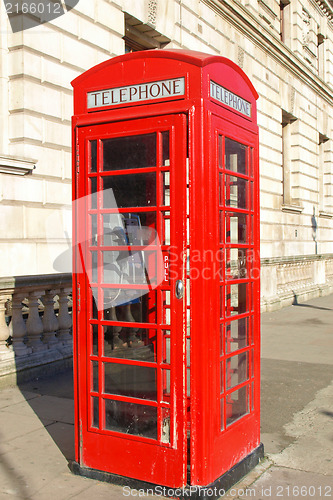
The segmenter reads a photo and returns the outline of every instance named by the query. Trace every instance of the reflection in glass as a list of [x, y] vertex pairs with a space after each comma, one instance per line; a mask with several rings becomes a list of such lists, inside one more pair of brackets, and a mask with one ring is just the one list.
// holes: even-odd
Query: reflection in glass
[[250, 208], [247, 201], [247, 189], [248, 181], [242, 178], [234, 176], [226, 175], [225, 178], [225, 205], [235, 208], [244, 209]]
[[92, 140], [94, 141], [90, 141], [90, 151], [91, 157], [90, 168], [90, 172], [96, 173], [97, 171], [97, 140]]
[[97, 428], [99, 428], [99, 398], [97, 397], [92, 397], [92, 406], [93, 416], [92, 427]]
[[170, 205], [170, 172], [166, 171], [167, 172], [162, 172], [162, 176], [163, 180], [162, 184], [163, 188], [162, 204], [166, 206]]
[[122, 433], [142, 436], [154, 439], [157, 439], [157, 408], [155, 407], [120, 401], [105, 400], [105, 429]]
[[[142, 328], [127, 326], [104, 325], [104, 355], [108, 357], [127, 359], [150, 362], [156, 362], [157, 344], [156, 330], [152, 329]], [[115, 339], [120, 340], [120, 343], [115, 341]], [[115, 343], [119, 347], [115, 349]]]
[[93, 283], [97, 283], [98, 281], [98, 255], [96, 251], [92, 252], [91, 253], [91, 278]]
[[90, 214], [91, 230], [91, 246], [97, 246], [97, 214], [92, 214], [91, 216]]
[[247, 261], [250, 256], [248, 250], [243, 248], [234, 248], [228, 249], [227, 247], [226, 252], [226, 279], [229, 280], [238, 279], [242, 279], [247, 277]]
[[163, 337], [163, 345], [162, 362], [165, 364], [170, 364], [171, 360], [171, 345], [170, 330], [164, 330], [162, 331]]
[[170, 401], [170, 390], [171, 380], [170, 371], [169, 369], [166, 369], [162, 370], [163, 392], [163, 401], [168, 402]]
[[162, 443], [170, 443], [170, 409], [168, 408], [161, 408], [162, 418], [162, 426], [161, 439]]
[[247, 351], [240, 354], [231, 357], [227, 359], [226, 364], [226, 384], [227, 390], [232, 388], [248, 380], [249, 376], [249, 354]]
[[92, 354], [98, 356], [98, 325], [93, 325], [91, 326], [92, 336]]
[[225, 212], [225, 239], [226, 243], [230, 243], [235, 244], [239, 243], [244, 244], [242, 243], [247, 243], [247, 216], [244, 214], [238, 214], [229, 212]]
[[225, 344], [226, 354], [230, 353], [248, 346], [249, 344], [249, 317], [231, 321], [226, 323], [225, 329], [226, 333]]
[[104, 319], [111, 321], [117, 321], [129, 323], [136, 322], [153, 324], [151, 323], [156, 323], [156, 291], [151, 291], [146, 294], [146, 290], [138, 289], [128, 289], [106, 288], [104, 290]]
[[220, 417], [221, 425], [220, 430], [223, 431], [224, 429], [224, 399], [222, 398], [220, 402]]
[[227, 426], [231, 425], [234, 422], [249, 412], [249, 396], [248, 391], [249, 393], [248, 385], [242, 388], [233, 392], [227, 396], [226, 404], [227, 416]]
[[225, 140], [225, 168], [234, 172], [241, 173], [239, 174], [249, 175], [248, 170], [247, 153], [248, 147], [226, 137]]
[[158, 244], [158, 237], [156, 231], [156, 212], [145, 212], [135, 213], [131, 213], [117, 213], [103, 214], [103, 246], [110, 246], [128, 245], [143, 246]]
[[163, 217], [162, 221], [163, 227], [163, 239], [162, 244], [165, 245], [170, 245], [170, 212], [162, 212], [162, 217]]
[[231, 316], [248, 312], [248, 308], [247, 293], [248, 288], [246, 283], [239, 283], [241, 284], [226, 285], [226, 300], [225, 304], [226, 310], [226, 317]]
[[156, 164], [156, 133], [143, 135], [129, 136], [103, 140], [103, 171], [120, 170], [147, 167], [154, 167]]
[[99, 380], [98, 365], [98, 361], [92, 361], [92, 389], [94, 392], [98, 392], [99, 390]]
[[170, 165], [170, 161], [169, 142], [169, 131], [166, 131], [162, 132], [162, 147], [163, 151], [162, 166], [168, 166]]
[[103, 208], [117, 208], [135, 207], [156, 206], [156, 175], [153, 171], [149, 173], [142, 173], [127, 175], [115, 175], [103, 177]]
[[105, 393], [156, 401], [157, 399], [156, 368], [134, 365], [113, 363], [104, 363], [104, 383]]
[[90, 190], [91, 196], [89, 196], [90, 202], [90, 208], [92, 209], [96, 209], [97, 207], [97, 177], [91, 177], [90, 180]]

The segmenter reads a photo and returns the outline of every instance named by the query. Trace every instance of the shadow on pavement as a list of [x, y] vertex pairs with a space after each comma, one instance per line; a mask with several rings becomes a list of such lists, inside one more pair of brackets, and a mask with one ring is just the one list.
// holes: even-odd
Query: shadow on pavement
[[[51, 437], [67, 461], [74, 460], [75, 456], [74, 447], [74, 406], [73, 383], [73, 371], [70, 369], [64, 372], [45, 378], [36, 378], [26, 383], [19, 385], [20, 391]], [[32, 393], [38, 396], [30, 399], [25, 396]]]

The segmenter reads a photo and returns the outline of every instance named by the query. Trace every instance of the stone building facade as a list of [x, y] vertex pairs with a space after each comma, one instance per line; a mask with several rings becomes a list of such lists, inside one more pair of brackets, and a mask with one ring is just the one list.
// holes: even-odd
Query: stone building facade
[[53, 263], [57, 255], [69, 249], [70, 242], [71, 168], [71, 129], [72, 99], [71, 80], [95, 64], [130, 50], [161, 48], [186, 48], [229, 57], [244, 69], [258, 91], [258, 121], [260, 129], [262, 297], [263, 309], [277, 308], [293, 301], [333, 291], [333, 4], [332, 0], [189, 0], [80, 0], [75, 6], [62, 16], [33, 28], [13, 33], [2, 1], [0, 5], [1, 38], [0, 51], [0, 205], [1, 209], [0, 276], [41, 275], [67, 270], [54, 268]]

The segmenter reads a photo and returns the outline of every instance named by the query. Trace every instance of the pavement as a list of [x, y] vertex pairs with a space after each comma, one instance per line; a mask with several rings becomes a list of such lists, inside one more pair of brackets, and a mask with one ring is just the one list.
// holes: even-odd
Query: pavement
[[[229, 500], [315, 498], [333, 498], [333, 295], [291, 306], [275, 312], [262, 314], [262, 439], [265, 449], [265, 459], [221, 498]], [[139, 491], [73, 475], [68, 468], [68, 462], [74, 459], [74, 421], [72, 372], [68, 371], [52, 377], [36, 379], [16, 387], [3, 389], [0, 393], [0, 500], [73, 500], [107, 500], [144, 497], [149, 499], [158, 498]]]

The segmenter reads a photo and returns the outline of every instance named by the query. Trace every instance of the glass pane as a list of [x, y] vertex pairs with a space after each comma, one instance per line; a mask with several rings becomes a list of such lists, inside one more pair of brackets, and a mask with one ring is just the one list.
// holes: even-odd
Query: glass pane
[[168, 172], [162, 172], [162, 190], [163, 188], [162, 197], [162, 204], [166, 206], [170, 205], [170, 172], [166, 171]]
[[164, 443], [169, 443], [170, 441], [170, 409], [168, 408], [161, 408], [162, 416], [162, 424], [161, 441]]
[[130, 136], [103, 140], [103, 171], [120, 170], [147, 167], [152, 167], [156, 165], [156, 135], [154, 132], [153, 134]]
[[156, 368], [141, 366], [110, 363], [104, 363], [105, 393], [151, 400], [156, 401], [157, 397]]
[[162, 312], [162, 323], [168, 325], [172, 324], [171, 323], [171, 319], [170, 304], [171, 296], [170, 291], [163, 291], [162, 294], [163, 299]]
[[245, 352], [238, 355], [235, 355], [227, 359], [226, 364], [226, 386], [227, 390], [232, 388], [248, 380], [249, 376], [249, 352]]
[[169, 131], [164, 131], [166, 132], [162, 132], [162, 143], [163, 153], [162, 166], [168, 166], [170, 165], [170, 161], [169, 142]]
[[224, 429], [224, 399], [222, 398], [220, 402], [220, 417], [221, 425], [220, 430], [223, 431]]
[[156, 232], [156, 212], [140, 212], [142, 213], [103, 214], [103, 245], [106, 246], [132, 245], [139, 246], [144, 246], [157, 244], [160, 242]]
[[157, 439], [157, 408], [153, 407], [120, 401], [105, 400], [105, 429], [113, 431], [142, 436], [154, 439]]
[[97, 252], [91, 252], [91, 278], [93, 283], [97, 283], [98, 281], [98, 256]]
[[99, 428], [99, 398], [97, 397], [93, 397], [91, 398], [92, 402], [92, 406], [93, 416], [92, 427], [97, 428]]
[[223, 361], [221, 362], [220, 363], [220, 392], [221, 394], [224, 393], [224, 365]]
[[170, 245], [170, 212], [163, 212], [162, 215], [162, 229], [163, 233], [162, 244], [165, 245]]
[[225, 214], [225, 239], [226, 243], [230, 243], [235, 244], [239, 243], [244, 244], [242, 243], [247, 243], [247, 236], [248, 232], [247, 225], [247, 216], [244, 214], [239, 214], [227, 212]]
[[91, 290], [90, 288], [91, 306], [91, 310], [90, 312], [92, 319], [98, 319], [98, 289], [96, 288], [92, 288]]
[[114, 175], [106, 177], [103, 177], [103, 208], [117, 208], [135, 207], [156, 206], [156, 173], [138, 173], [140, 174], [122, 175]]
[[163, 337], [163, 345], [162, 362], [165, 364], [170, 364], [171, 360], [171, 345], [170, 330], [164, 330], [162, 331]]
[[219, 135], [218, 143], [219, 151], [219, 159], [218, 157], [219, 163], [219, 168], [223, 168], [223, 136]]
[[224, 204], [224, 200], [223, 183], [223, 179], [224, 177], [222, 173], [219, 173], [219, 203], [222, 207]]
[[90, 216], [91, 240], [91, 246], [97, 246], [97, 214], [91, 214]]
[[90, 180], [90, 190], [91, 196], [89, 197], [90, 201], [90, 208], [92, 209], [96, 209], [97, 207], [97, 177], [91, 177]]
[[232, 423], [248, 413], [249, 411], [249, 396], [248, 392], [249, 390], [247, 386], [235, 391], [227, 396], [226, 406], [227, 420], [227, 426], [231, 425]]
[[157, 343], [156, 330], [143, 328], [118, 326], [108, 325], [104, 325], [104, 355], [108, 357], [127, 359], [150, 362], [156, 362], [157, 348]]
[[163, 401], [168, 402], [170, 402], [170, 392], [171, 378], [170, 371], [169, 369], [166, 369], [162, 370], [163, 392]]
[[91, 326], [92, 340], [92, 354], [98, 356], [98, 325], [93, 325]]
[[226, 249], [226, 279], [229, 280], [238, 279], [242, 279], [247, 277], [247, 266], [248, 258], [250, 258], [250, 253], [247, 249], [239, 248], [232, 248], [230, 249]]
[[226, 333], [225, 345], [226, 353], [228, 354], [230, 353], [248, 346], [249, 344], [249, 318], [244, 318], [232, 321], [226, 323], [225, 329]]
[[248, 311], [248, 304], [247, 295], [248, 288], [246, 283], [239, 284], [231, 285], [226, 286], [226, 316], [232, 316], [238, 314], [242, 314]]
[[90, 153], [91, 157], [90, 164], [90, 172], [97, 172], [97, 141], [95, 140], [91, 141], [90, 142]]
[[249, 175], [248, 169], [247, 154], [248, 147], [226, 137], [225, 140], [225, 168], [234, 172], [237, 172], [245, 175]]
[[98, 362], [96, 361], [92, 361], [92, 390], [95, 392], [99, 392], [99, 381], [98, 366]]
[[131, 289], [125, 290], [113, 289], [104, 289], [104, 319], [111, 321], [119, 321], [129, 323], [133, 322], [144, 323], [156, 323], [156, 292], [152, 291], [147, 294], [146, 290], [138, 289], [140, 290]]
[[248, 181], [242, 178], [226, 175], [225, 178], [225, 205], [235, 208], [243, 209], [250, 208], [248, 203], [247, 196]]

